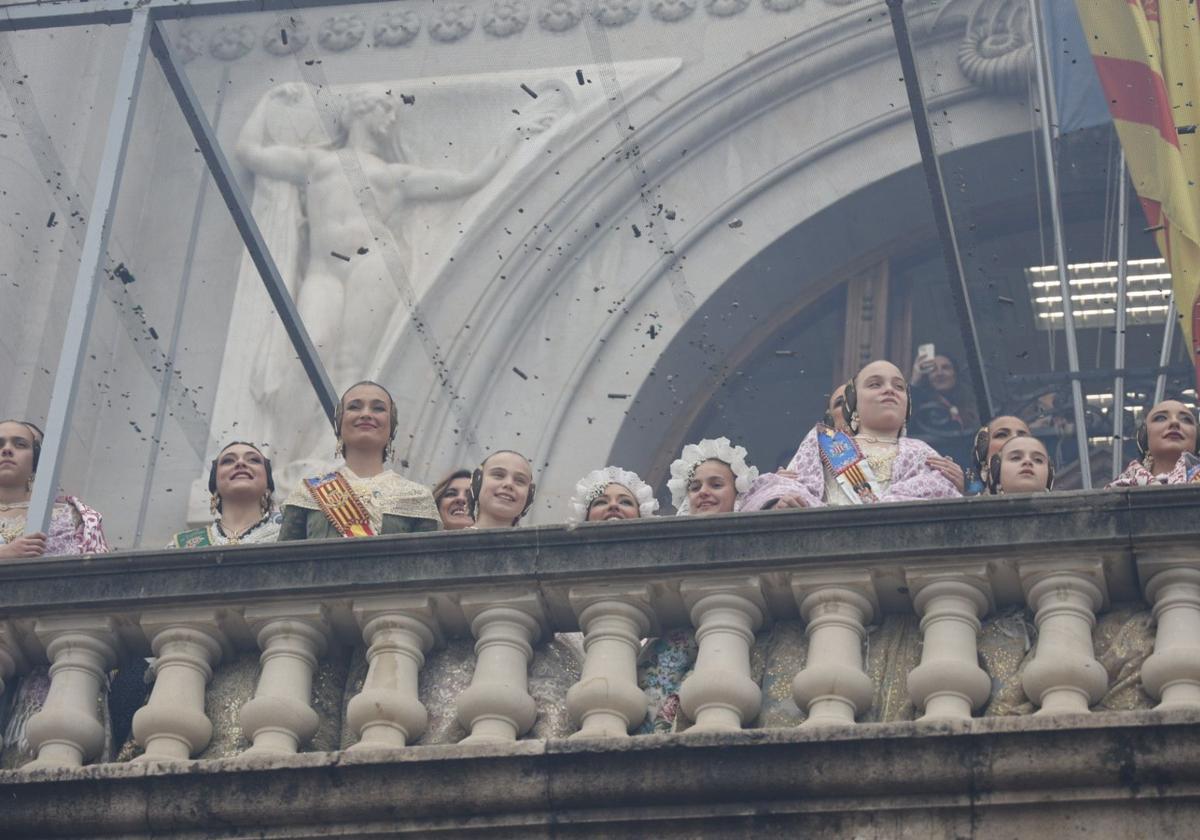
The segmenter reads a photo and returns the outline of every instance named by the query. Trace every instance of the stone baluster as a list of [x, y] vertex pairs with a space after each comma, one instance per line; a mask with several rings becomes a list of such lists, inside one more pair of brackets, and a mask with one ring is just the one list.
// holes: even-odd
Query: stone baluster
[[319, 658], [326, 650], [330, 631], [325, 607], [317, 603], [273, 605], [246, 609], [244, 616], [247, 624], [256, 632], [258, 643], [262, 651], [260, 659], [262, 668], [254, 696], [240, 710], [240, 721], [244, 734], [251, 744], [244, 754], [286, 755], [296, 753], [301, 745], [315, 735], [320, 719], [311, 706], [312, 679]]
[[842, 573], [802, 573], [792, 575], [791, 585], [803, 619], [807, 622], [809, 644], [806, 664], [793, 681], [795, 703], [809, 715], [803, 726], [854, 724], [856, 716], [871, 706], [874, 686], [864, 670], [863, 643], [866, 636], [865, 624], [878, 612], [877, 597], [871, 576], [867, 571]]
[[567, 695], [567, 707], [573, 723], [581, 728], [571, 737], [624, 737], [644, 720], [648, 710], [647, 697], [637, 684], [637, 658], [641, 639], [649, 633], [654, 623], [649, 587], [588, 586], [569, 589], [568, 597], [585, 635], [585, 658], [580, 681], [571, 687]]
[[924, 710], [923, 719], [954, 718], [967, 719], [988, 700], [992, 681], [978, 663], [978, 634], [981, 628], [980, 618], [987, 613], [992, 604], [991, 586], [986, 565], [979, 565], [953, 569], [914, 569], [906, 572], [907, 583], [917, 614], [921, 616], [920, 626], [923, 636], [921, 663], [908, 675], [908, 690], [916, 708]]
[[428, 725], [428, 714], [418, 695], [420, 669], [425, 664], [425, 653], [441, 640], [441, 632], [430, 597], [397, 595], [355, 599], [352, 610], [367, 644], [368, 672], [361, 692], [349, 702], [346, 720], [361, 739], [350, 749], [389, 748], [405, 747], [421, 737]]
[[1147, 601], [1153, 605], [1153, 614], [1157, 624], [1154, 651], [1144, 662], [1141, 673], [1142, 682], [1149, 694], [1160, 700], [1158, 708], [1200, 708], [1200, 553], [1195, 550], [1176, 549], [1171, 551], [1153, 551], [1137, 559], [1138, 569]]
[[699, 649], [693, 673], [683, 682], [679, 693], [682, 709], [695, 723], [693, 731], [737, 731], [758, 715], [761, 705], [761, 690], [751, 677], [749, 656], [755, 633], [765, 620], [766, 606], [759, 577], [692, 579], [683, 581], [679, 591], [690, 612]]
[[[4, 695], [8, 681], [18, 673], [23, 673], [28, 670], [28, 663], [16, 636], [15, 628], [11, 621], [0, 621], [0, 700]], [[4, 739], [0, 736], [0, 750], [4, 745]]]
[[1070, 559], [1053, 561], [1036, 561], [1019, 564], [1018, 571], [1028, 604], [1034, 608], [1038, 637], [1034, 658], [1024, 670], [1022, 683], [1027, 696], [1040, 707], [1038, 714], [1071, 713], [1087, 713], [1090, 705], [1099, 701], [1107, 688], [1107, 674], [1094, 655], [1092, 630], [1096, 622], [1095, 614], [1106, 602], [1106, 584], [1100, 560]]
[[186, 760], [203, 750], [211, 739], [213, 727], [205, 712], [205, 690], [216, 665], [232, 650], [220, 625], [218, 612], [213, 609], [180, 609], [155, 611], [143, 614], [140, 621], [156, 657], [154, 664], [155, 680], [149, 701], [133, 716], [132, 731], [137, 742], [145, 748], [139, 760]]
[[471, 684], [458, 698], [457, 715], [460, 722], [471, 734], [461, 742], [466, 744], [513, 741], [531, 728], [536, 718], [536, 705], [528, 690], [528, 670], [532, 655], [532, 645], [540, 637], [545, 621], [544, 612], [539, 596], [533, 592], [521, 592], [463, 596], [460, 603], [476, 640], [476, 665]]
[[37, 620], [34, 633], [45, 646], [50, 660], [50, 686], [43, 708], [30, 718], [26, 726], [26, 736], [37, 757], [25, 767], [78, 767], [98, 756], [104, 746], [105, 728], [97, 713], [98, 703], [108, 672], [117, 663], [118, 645], [114, 620], [109, 617], [73, 617], [69, 618]]

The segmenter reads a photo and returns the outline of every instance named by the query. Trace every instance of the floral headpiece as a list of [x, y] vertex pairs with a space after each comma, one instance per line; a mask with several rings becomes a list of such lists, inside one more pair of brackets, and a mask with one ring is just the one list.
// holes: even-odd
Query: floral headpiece
[[682, 450], [681, 457], [671, 464], [668, 485], [672, 495], [672, 503], [677, 509], [677, 515], [688, 515], [690, 511], [687, 494], [687, 487], [699, 465], [708, 460], [718, 460], [728, 465], [734, 474], [737, 494], [734, 510], [740, 509], [742, 499], [758, 476], [758, 470], [746, 463], [747, 450], [741, 446], [734, 446], [726, 436], [715, 439], [703, 439], [699, 443], [686, 445]]
[[659, 503], [655, 497], [651, 488], [636, 473], [613, 466], [609, 466], [591, 472], [578, 482], [571, 500], [572, 513], [569, 522], [584, 522], [587, 518], [588, 511], [593, 501], [603, 493], [609, 484], [615, 483], [624, 487], [632, 493], [639, 506], [640, 516], [644, 518], [652, 515], [659, 507]]

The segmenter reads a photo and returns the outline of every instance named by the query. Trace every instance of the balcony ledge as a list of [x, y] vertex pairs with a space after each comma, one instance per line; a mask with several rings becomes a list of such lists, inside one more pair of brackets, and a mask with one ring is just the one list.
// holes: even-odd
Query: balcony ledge
[[1041, 835], [1069, 818], [1088, 831], [1105, 824], [1105, 837], [1150, 836], [1197, 811], [1200, 780], [1200, 712], [1154, 711], [1046, 717], [998, 718], [960, 722], [868, 724], [819, 730], [768, 730], [722, 734], [685, 734], [617, 740], [557, 740], [522, 742], [509, 746], [450, 746], [362, 752], [313, 753], [284, 758], [245, 758], [163, 765], [113, 764], [72, 769], [0, 772], [7, 836], [148, 836], [162, 832], [189, 837], [391, 836], [409, 833], [509, 836], [673, 836], [750, 831], [799, 831], [836, 836], [895, 836], [918, 829], [922, 836], [1012, 837]]

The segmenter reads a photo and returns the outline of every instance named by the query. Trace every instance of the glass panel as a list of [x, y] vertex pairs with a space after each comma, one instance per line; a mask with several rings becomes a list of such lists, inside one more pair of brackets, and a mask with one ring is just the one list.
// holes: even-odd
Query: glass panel
[[[0, 392], [4, 395], [0, 418], [21, 419], [43, 428], [64, 339], [67, 315], [74, 289], [122, 52], [128, 26], [98, 26], [0, 34], [0, 288], [4, 289], [0, 312]], [[100, 307], [110, 309], [125, 276], [119, 258], [108, 260]], [[86, 462], [79, 458], [61, 472], [61, 486], [68, 492], [79, 493]], [[23, 524], [23, 511], [17, 510], [18, 523], [4, 519], [18, 530]]]
[[[1066, 334], [1054, 241], [1054, 217], [1042, 126], [1047, 118], [1054, 133], [1062, 236], [1072, 294], [1093, 486], [1103, 486], [1112, 476], [1114, 337], [1116, 292], [1118, 145], [1072, 3], [1041, 3], [1051, 84], [1057, 99], [1041, 107], [1030, 5], [1026, 0], [969, 4], [937, 1], [906, 6], [922, 86], [980, 340], [978, 349], [991, 393], [993, 414], [1014, 414], [1026, 420], [1059, 462], [1058, 487], [1081, 487]], [[1134, 418], [1152, 397], [1170, 284], [1132, 189], [1129, 193], [1129, 261], [1126, 402], [1131, 408], [1125, 434], [1132, 439]], [[946, 412], [935, 412], [940, 396], [960, 406], [979, 402], [962, 375], [964, 359], [974, 351], [964, 345], [957, 319], [944, 303], [950, 292], [942, 254], [932, 249], [898, 268], [914, 285], [918, 299], [913, 326], [914, 342], [945, 346], [959, 363], [958, 389], [928, 388], [931, 412], [949, 421]], [[1169, 369], [1171, 391], [1193, 401], [1190, 366], [1178, 341]], [[916, 431], [942, 448], [952, 448], [941, 429], [917, 427]], [[1124, 459], [1137, 456], [1132, 442], [1126, 442]], [[969, 433], [960, 436], [959, 451], [969, 445]]]
[[[737, 0], [508, 1], [457, 4], [405, 2], [190, 20], [170, 27], [194, 84], [252, 200], [257, 217], [336, 387], [376, 377], [396, 395], [400, 415], [396, 467], [426, 485], [500, 447], [521, 450], [535, 462], [539, 491], [532, 522], [561, 522], [577, 480], [607, 463], [635, 470], [660, 489], [683, 444], [704, 435], [730, 435], [763, 471], [782, 466], [823, 411], [832, 386], [872, 356], [910, 356], [910, 295], [896, 283], [892, 264], [936, 245], [894, 44], [884, 4]], [[281, 487], [330, 460], [333, 441], [319, 412], [300, 403], [301, 379], [287, 380], [270, 360], [288, 355], [266, 308], [235, 306], [209, 322], [214, 367], [211, 429], [252, 428], [273, 446]], [[223, 244], [198, 249], [206, 277], [236, 284], [235, 301], [261, 284], [232, 238]], [[200, 236], [211, 223], [206, 198]]]

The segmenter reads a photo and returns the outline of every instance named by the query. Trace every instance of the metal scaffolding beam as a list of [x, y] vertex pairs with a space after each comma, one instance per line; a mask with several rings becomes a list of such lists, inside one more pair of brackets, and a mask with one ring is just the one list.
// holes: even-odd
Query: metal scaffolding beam
[[976, 396], [979, 415], [985, 421], [993, 416], [993, 403], [982, 359], [981, 348], [944, 181], [933, 140], [928, 114], [903, 7], [904, 0], [886, 0], [888, 7], [912, 116], [948, 277], [951, 296], [955, 306], [972, 385]]
[[45, 428], [44, 443], [32, 492], [26, 523], [26, 533], [48, 532], [77, 391], [76, 384], [83, 366], [86, 351], [121, 181], [152, 22], [149, 11], [139, 10], [132, 15], [116, 84], [116, 88], [83, 244], [72, 298], [66, 321], [64, 340], [55, 374]]

